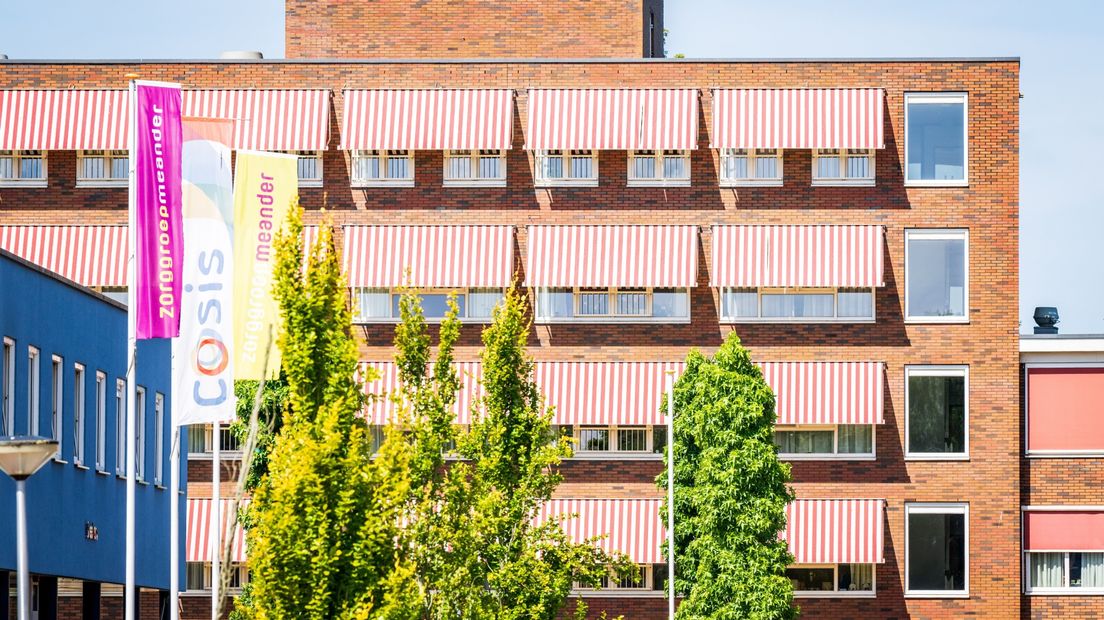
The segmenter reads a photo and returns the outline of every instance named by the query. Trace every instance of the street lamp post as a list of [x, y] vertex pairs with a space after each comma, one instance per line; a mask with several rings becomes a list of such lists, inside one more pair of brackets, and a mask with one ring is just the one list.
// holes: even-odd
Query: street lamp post
[[17, 568], [17, 598], [18, 620], [30, 620], [30, 581], [28, 560], [25, 488], [26, 480], [41, 468], [57, 451], [58, 445], [57, 441], [36, 437], [16, 437], [0, 437], [0, 470], [15, 480], [16, 490]]

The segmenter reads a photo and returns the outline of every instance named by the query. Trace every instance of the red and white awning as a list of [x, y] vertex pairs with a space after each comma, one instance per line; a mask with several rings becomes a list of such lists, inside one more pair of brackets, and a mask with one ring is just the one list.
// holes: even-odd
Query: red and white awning
[[884, 561], [883, 547], [884, 525], [884, 499], [798, 499], [786, 506], [786, 529], [781, 537], [788, 542], [789, 550], [795, 556], [794, 564], [880, 563]]
[[592, 542], [607, 553], [624, 553], [636, 564], [663, 563], [662, 547], [667, 535], [659, 514], [661, 499], [553, 499], [542, 506], [533, 523], [538, 524], [562, 518], [561, 524], [568, 536], [576, 543]]
[[407, 286], [422, 288], [504, 288], [511, 285], [514, 267], [512, 226], [346, 226], [344, 230], [344, 266], [350, 287], [385, 288]]
[[128, 148], [128, 92], [123, 90], [0, 90], [0, 150], [123, 150]]
[[[385, 425], [397, 421], [401, 406], [396, 400], [400, 395], [400, 387], [398, 368], [394, 362], [362, 362], [359, 368], [360, 378], [366, 377], [371, 368], [378, 378], [364, 383], [364, 393], [375, 398], [366, 406], [365, 414], [369, 425]], [[477, 403], [481, 394], [481, 364], [477, 361], [458, 362], [453, 366], [459, 375], [460, 385], [454, 409], [456, 415], [455, 424], [471, 424], [473, 406]]]
[[878, 362], [759, 362], [765, 380], [777, 397], [777, 425], [796, 425], [879, 424], [883, 422], [883, 364]]
[[790, 225], [744, 226], [715, 225], [712, 229], [712, 287], [844, 287], [867, 288], [883, 286], [884, 230], [878, 225], [840, 225], [808, 226]]
[[0, 226], [0, 247], [22, 258], [84, 286], [105, 287], [127, 287], [127, 251], [128, 235], [126, 226]]
[[547, 405], [554, 407], [554, 425], [666, 425], [666, 416], [660, 411], [661, 401], [667, 385], [667, 371], [681, 373], [685, 363], [679, 362], [537, 362], [535, 366], [534, 378], [546, 400]]
[[1035, 552], [1104, 552], [1104, 510], [1097, 508], [1069, 506], [1060, 509], [1048, 508], [1025, 508], [1023, 519], [1024, 550]]
[[695, 149], [698, 145], [698, 91], [694, 89], [529, 89], [526, 150], [641, 150], [664, 149], [678, 150]]
[[498, 150], [511, 148], [513, 133], [513, 91], [509, 89], [447, 89], [421, 90], [405, 89], [401, 90], [345, 90], [341, 137], [342, 150]]
[[597, 226], [529, 226], [526, 271], [526, 285], [533, 288], [554, 287], [650, 287], [680, 288], [693, 287], [697, 282], [697, 227], [692, 225], [631, 225]]
[[190, 90], [183, 93], [183, 116], [226, 119], [235, 121], [231, 146], [235, 149], [274, 151], [326, 151], [329, 139], [330, 90], [321, 89], [210, 90]]
[[735, 148], [832, 149], [843, 148], [879, 149], [884, 147], [883, 90], [876, 88], [850, 88], [846, 89], [718, 89], [713, 91], [713, 133], [711, 146], [718, 149]]
[[[185, 562], [212, 562], [211, 540], [212, 530], [215, 526], [214, 503], [213, 499], [195, 498], [188, 498]], [[223, 498], [220, 502], [220, 512], [223, 534], [222, 545], [231, 545], [231, 561], [242, 563], [246, 561], [245, 530], [239, 525], [234, 523], [231, 500]], [[248, 506], [249, 500], [244, 500], [239, 504], [239, 508]], [[235, 525], [231, 533], [231, 524]]]

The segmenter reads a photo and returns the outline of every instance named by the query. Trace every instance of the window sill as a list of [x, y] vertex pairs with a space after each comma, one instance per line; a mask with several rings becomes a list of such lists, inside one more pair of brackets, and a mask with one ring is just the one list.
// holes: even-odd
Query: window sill
[[584, 596], [588, 598], [665, 598], [667, 592], [659, 590], [655, 590], [601, 589], [579, 589], [573, 588], [570, 593], [574, 596]]
[[126, 481], [127, 477], [125, 474], [116, 473], [115, 476], [117, 479]]
[[794, 598], [812, 599], [816, 598], [833, 599], [851, 599], [855, 598], [862, 599], [872, 599], [877, 598], [876, 592], [868, 591], [793, 591]]
[[534, 184], [535, 187], [543, 189], [564, 188], [598, 187], [599, 183], [597, 178], [592, 179], [565, 180], [547, 181], [536, 181]]
[[545, 318], [538, 317], [534, 319], [534, 324], [687, 324], [691, 322], [689, 317], [642, 317], [638, 318], [632, 317], [599, 317]]
[[158, 482], [155, 482], [154, 485], [155, 489], [164, 491], [168, 488], [162, 484]]
[[78, 462], [74, 462], [74, 466], [78, 469], [87, 471], [91, 469], [89, 467]]
[[147, 481], [139, 479], [138, 481], [137, 479], [137, 484], [145, 486], [150, 486], [150, 483]]
[[876, 318], [775, 318], [735, 318], [721, 317], [719, 321], [722, 324], [756, 323], [796, 324], [876, 324]]
[[725, 188], [742, 187], [783, 187], [783, 179], [746, 179], [744, 180], [721, 180], [718, 185]]
[[906, 317], [904, 323], [909, 325], [932, 324], [969, 324], [970, 321], [968, 317]]
[[953, 462], [966, 462], [970, 460], [969, 454], [957, 454], [953, 453], [947, 454], [918, 454], [906, 453], [904, 459], [907, 462], [936, 462], [940, 461]]
[[[243, 452], [240, 450], [222, 450], [220, 453], [220, 460], [230, 460], [241, 459]], [[209, 452], [200, 452], [198, 453], [188, 453], [188, 460], [205, 461], [213, 461], [213, 453]]]
[[920, 592], [918, 593], [906, 593], [904, 596], [905, 599], [969, 599], [970, 597], [969, 592]]
[[58, 458], [52, 458], [53, 462], [59, 464], [64, 465], [68, 464], [68, 461]]
[[627, 187], [691, 187], [691, 179], [657, 180], [651, 180], [631, 179], [627, 181]]
[[0, 188], [4, 188], [8, 189], [13, 188], [48, 188], [48, 180], [40, 179], [23, 181], [19, 180], [8, 180], [0, 181]]
[[607, 461], [611, 460], [626, 461], [661, 461], [664, 455], [660, 453], [632, 452], [616, 451], [575, 451], [573, 455], [566, 460], [591, 461]]
[[75, 183], [77, 188], [124, 188], [128, 186], [129, 180], [124, 179], [122, 180], [79, 180]]
[[443, 182], [443, 187], [460, 187], [483, 188], [492, 188], [507, 187], [506, 179], [469, 180], [453, 180], [445, 179]]
[[778, 459], [786, 461], [823, 461], [846, 462], [850, 461], [859, 462], [868, 462], [876, 460], [876, 454], [794, 454], [778, 453]]
[[103, 470], [97, 469], [96, 468], [95, 473], [95, 474], [99, 476], [110, 477], [113, 475], [109, 472]]
[[904, 187], [950, 188], [969, 187], [969, 180], [940, 181], [930, 180], [922, 180], [914, 181], [904, 180]]
[[842, 187], [872, 187], [876, 185], [876, 180], [872, 178], [866, 179], [817, 179], [813, 178], [811, 185], [815, 187], [831, 187], [835, 186]]
[[371, 181], [353, 181], [350, 186], [355, 189], [374, 188], [410, 188], [414, 187], [414, 179], [402, 179], [404, 180], [386, 181], [381, 181], [377, 180]]
[[310, 179], [312, 180], [299, 179], [298, 184], [298, 188], [319, 188], [323, 187], [323, 181], [320, 179]]

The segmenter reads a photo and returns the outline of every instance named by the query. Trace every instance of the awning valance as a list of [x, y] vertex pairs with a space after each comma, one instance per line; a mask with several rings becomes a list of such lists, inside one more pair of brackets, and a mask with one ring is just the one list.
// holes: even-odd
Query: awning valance
[[401, 90], [344, 90], [341, 148], [347, 150], [468, 150], [498, 150], [511, 148], [513, 132], [513, 91], [509, 89], [405, 89]]
[[1024, 550], [1036, 552], [1104, 552], [1104, 510], [1096, 509], [1088, 509], [1080, 510], [1073, 508], [1067, 510], [1025, 510], [1023, 517]]
[[718, 89], [713, 91], [713, 148], [776, 148], [791, 149], [884, 148], [883, 109], [884, 90], [876, 88], [849, 88], [845, 89]]
[[0, 94], [0, 150], [123, 150], [129, 148], [128, 95], [127, 90], [2, 90]]
[[812, 226], [790, 225], [740, 226], [717, 225], [712, 228], [712, 287], [845, 287], [866, 288], [883, 286], [884, 230], [878, 225], [836, 225]]
[[879, 362], [759, 362], [766, 381], [776, 395], [778, 424], [787, 425], [844, 424], [879, 424], [883, 422], [883, 364]]
[[322, 89], [264, 89], [212, 90], [189, 90], [183, 92], [183, 115], [188, 116], [234, 120], [231, 147], [235, 149], [274, 151], [313, 151], [326, 150], [329, 138], [330, 91]]
[[[533, 522], [538, 524], [561, 518], [561, 525], [571, 540], [577, 543], [592, 542], [607, 553], [624, 553], [636, 564], [662, 563], [664, 559], [661, 549], [667, 535], [659, 514], [661, 499], [553, 499], [542, 506]], [[605, 537], [596, 541], [592, 540], [599, 537]]]
[[0, 247], [22, 258], [84, 286], [103, 287], [127, 287], [127, 273], [128, 235], [126, 226], [0, 226]]
[[386, 288], [405, 286], [424, 288], [504, 288], [511, 285], [514, 267], [512, 226], [348, 226], [344, 228], [344, 264], [349, 286]]
[[[206, 498], [188, 498], [185, 562], [212, 562], [211, 537], [215, 522], [214, 500]], [[241, 563], [247, 559], [244, 528], [234, 522], [233, 503], [230, 499], [221, 499], [219, 512], [222, 523], [222, 546], [231, 545], [231, 561]], [[238, 504], [239, 508], [247, 506], [250, 500], [244, 500]]]
[[879, 563], [884, 561], [883, 547], [884, 525], [884, 499], [798, 499], [786, 506], [786, 529], [782, 536], [787, 542], [796, 564]]
[[697, 226], [688, 225], [627, 225], [623, 226], [529, 226], [525, 284], [530, 287], [658, 287], [682, 288], [695, 286], [697, 281]]
[[698, 145], [698, 91], [694, 89], [529, 89], [528, 96], [526, 150], [574, 149], [579, 150], [610, 150], [695, 149]]

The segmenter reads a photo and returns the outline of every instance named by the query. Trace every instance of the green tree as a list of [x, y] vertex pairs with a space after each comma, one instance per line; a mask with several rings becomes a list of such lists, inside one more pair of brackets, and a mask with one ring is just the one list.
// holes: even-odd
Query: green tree
[[[774, 396], [734, 332], [711, 358], [692, 350], [687, 359], [686, 370], [674, 385], [674, 495], [676, 591], [685, 596], [675, 617], [686, 620], [789, 619], [797, 616], [791, 585], [784, 572], [793, 559], [778, 535], [785, 527], [784, 508], [792, 499], [790, 466], [779, 461], [772, 436], [776, 414]], [[665, 468], [656, 483], [667, 490], [666, 454]], [[665, 499], [662, 519], [667, 520]]]

